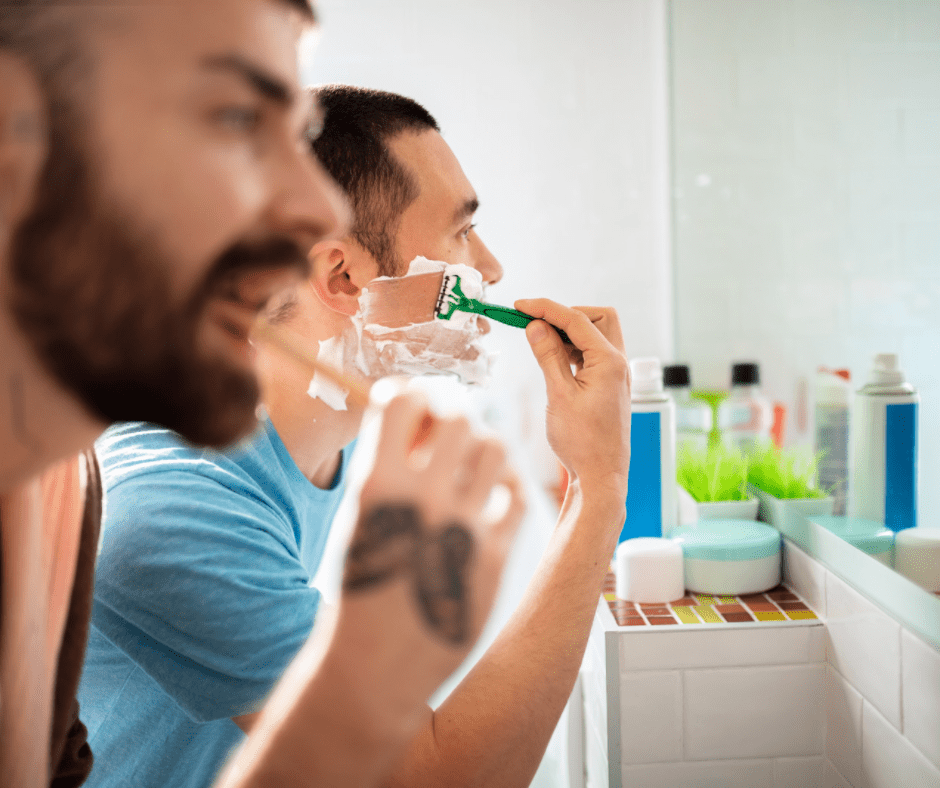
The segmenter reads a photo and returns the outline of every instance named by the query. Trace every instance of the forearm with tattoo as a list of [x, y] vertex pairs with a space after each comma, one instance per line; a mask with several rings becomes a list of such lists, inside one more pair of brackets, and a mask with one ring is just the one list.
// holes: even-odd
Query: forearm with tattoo
[[455, 645], [464, 644], [469, 636], [468, 627], [469, 587], [467, 576], [473, 552], [473, 537], [462, 524], [450, 523], [432, 535], [423, 525], [420, 513], [412, 505], [379, 506], [365, 515], [348, 554], [343, 585], [345, 591], [358, 592], [382, 584], [402, 575], [411, 576], [418, 606], [424, 620], [437, 635]]

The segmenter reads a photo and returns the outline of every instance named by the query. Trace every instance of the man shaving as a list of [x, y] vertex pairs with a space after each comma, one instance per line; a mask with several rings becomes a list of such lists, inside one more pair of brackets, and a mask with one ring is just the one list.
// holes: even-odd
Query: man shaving
[[[102, 763], [92, 785], [153, 785], [204, 786], [244, 732], [251, 732], [268, 689], [308, 636], [320, 599], [311, 586], [346, 470], [348, 445], [358, 431], [362, 408], [273, 347], [258, 345], [257, 360], [268, 418], [263, 434], [238, 451], [221, 454], [194, 453], [169, 432], [138, 424], [114, 428], [98, 443], [110, 495], [100, 563], [92, 641], [81, 697]], [[613, 310], [566, 308], [542, 299], [515, 305], [565, 330], [578, 349], [576, 373], [557, 333], [539, 319], [526, 332], [548, 384], [548, 435], [573, 479], [553, 536], [522, 605], [474, 669], [436, 711], [424, 709], [420, 729], [387, 785], [529, 785], [574, 683], [607, 567], [622, 524], [629, 456], [629, 387], [619, 328]], [[430, 114], [409, 98], [345, 86], [326, 86], [315, 92], [325, 120], [313, 147], [325, 167], [350, 196], [355, 218], [349, 235], [314, 246], [310, 280], [273, 304], [267, 320], [294, 345], [357, 366], [363, 375], [436, 370], [449, 346], [448, 368], [468, 379], [479, 371], [478, 326], [470, 320], [432, 353], [427, 349], [444, 328], [435, 324], [410, 325], [390, 334], [361, 322], [360, 304], [377, 276], [401, 276], [418, 256], [452, 266], [487, 283], [496, 283], [503, 271], [474, 230], [477, 196]], [[419, 559], [431, 590], [440, 567], [431, 554]], [[380, 640], [400, 625], [395, 620], [380, 620], [374, 634]], [[439, 591], [425, 600], [441, 614], [450, 607]], [[329, 745], [312, 732], [306, 740], [311, 751]], [[365, 689], [375, 685], [372, 675], [361, 675]], [[143, 545], [164, 545], [158, 553]], [[453, 617], [448, 631], [460, 629]]]
[[[258, 386], [249, 358], [248, 329], [274, 293], [307, 276], [310, 245], [345, 231], [348, 213], [341, 194], [309, 155], [310, 113], [298, 79], [298, 44], [313, 20], [307, 0], [153, 0], [146, 2], [0, 1], [0, 569], [0, 783], [19, 788], [78, 785], [92, 765], [74, 700], [87, 634], [101, 501], [96, 461], [82, 453], [111, 421], [140, 418], [168, 426], [195, 443], [226, 445], [255, 427]], [[369, 476], [360, 496], [363, 515], [356, 537], [360, 544], [382, 523], [391, 498], [434, 543], [438, 522], [451, 523], [473, 547], [477, 561], [459, 576], [473, 595], [462, 642], [442, 645], [417, 605], [390, 581], [344, 594], [333, 638], [295, 667], [289, 702], [282, 703], [279, 717], [259, 724], [261, 737], [230, 784], [244, 786], [292, 769], [298, 754], [321, 775], [319, 785], [371, 785], [385, 772], [411, 732], [414, 713], [469, 650], [493, 593], [513, 513], [489, 521], [465, 490], [430, 491], [425, 474], [411, 462], [417, 434], [441, 467], [465, 475], [493, 445], [462, 431], [458, 452], [449, 440], [460, 424], [431, 417], [420, 400], [398, 396], [387, 406], [374, 451], [382, 468]], [[335, 693], [353, 687], [349, 667], [397, 670], [395, 647], [408, 652], [424, 674], [389, 691], [377, 686], [352, 715], [336, 708]], [[290, 737], [294, 722], [327, 738], [342, 726], [344, 733], [315, 760]], [[388, 616], [405, 623], [365, 660], [357, 654], [375, 619]], [[498, 457], [489, 465], [493, 478], [513, 486]], [[476, 498], [488, 492], [486, 480], [470, 486]]]

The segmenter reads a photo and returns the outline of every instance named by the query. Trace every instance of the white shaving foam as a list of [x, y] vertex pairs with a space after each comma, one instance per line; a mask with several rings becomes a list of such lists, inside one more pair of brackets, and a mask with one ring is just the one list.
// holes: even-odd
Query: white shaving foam
[[[359, 300], [360, 312], [352, 318], [352, 328], [343, 334], [344, 359], [350, 360], [366, 376], [375, 378], [398, 374], [413, 376], [425, 374], [453, 374], [467, 384], [486, 384], [489, 380], [493, 355], [486, 352], [479, 341], [482, 333], [475, 314], [455, 312], [450, 320], [433, 318], [429, 321], [391, 329], [368, 321], [373, 296], [366, 287]], [[452, 265], [418, 256], [410, 264], [405, 277], [441, 271], [460, 276], [462, 290], [468, 298], [481, 298], [483, 294], [482, 274], [467, 265]], [[375, 281], [386, 280], [392, 277], [382, 277]]]
[[[311, 397], [320, 399], [329, 407], [337, 411], [346, 411], [348, 408], [346, 400], [349, 392], [320, 373], [316, 372], [308, 388], [307, 393]], [[318, 358], [334, 367], [339, 369], [343, 369], [343, 345], [340, 338], [334, 337], [319, 342]]]

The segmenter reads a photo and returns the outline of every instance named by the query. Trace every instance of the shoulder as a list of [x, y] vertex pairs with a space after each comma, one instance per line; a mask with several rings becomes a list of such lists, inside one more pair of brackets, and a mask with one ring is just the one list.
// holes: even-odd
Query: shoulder
[[95, 449], [100, 463], [105, 491], [104, 548], [118, 540], [137, 544], [158, 537], [160, 531], [172, 533], [176, 540], [184, 535], [224, 528], [234, 532], [239, 527], [252, 531], [260, 529], [282, 540], [291, 535], [290, 518], [269, 480], [260, 475], [256, 467], [262, 461], [254, 444], [260, 443], [263, 452], [266, 439], [263, 434], [225, 452], [193, 447], [173, 432], [150, 424], [126, 423], [109, 428], [96, 443]]
[[101, 467], [104, 486], [109, 490], [133, 478], [150, 474], [177, 471], [199, 473], [210, 476], [222, 473], [232, 473], [237, 467], [227, 453], [193, 446], [172, 431], [155, 425], [137, 422], [117, 424], [111, 427], [96, 441], [95, 448]]
[[261, 429], [241, 442], [223, 450], [193, 446], [170, 430], [151, 424], [137, 422], [119, 424], [107, 429], [94, 446], [101, 467], [102, 481], [109, 507], [123, 498], [134, 498], [139, 495], [149, 500], [165, 495], [168, 489], [171, 496], [180, 495], [254, 499], [263, 505], [278, 507], [276, 503], [282, 496], [271, 490], [280, 482], [265, 469], [271, 464], [271, 442], [265, 430]]

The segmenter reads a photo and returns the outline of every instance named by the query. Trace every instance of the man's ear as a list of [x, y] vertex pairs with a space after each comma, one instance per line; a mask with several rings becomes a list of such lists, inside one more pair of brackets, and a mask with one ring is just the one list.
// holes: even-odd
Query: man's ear
[[40, 170], [48, 153], [47, 122], [43, 93], [38, 82], [26, 64], [7, 50], [0, 49], [0, 231], [10, 232], [31, 206]]
[[310, 281], [314, 290], [321, 301], [331, 309], [345, 315], [355, 315], [359, 309], [359, 298], [363, 289], [377, 274], [377, 266], [365, 250], [361, 249], [356, 245], [345, 241], [328, 241], [314, 248], [311, 253], [312, 273]]

